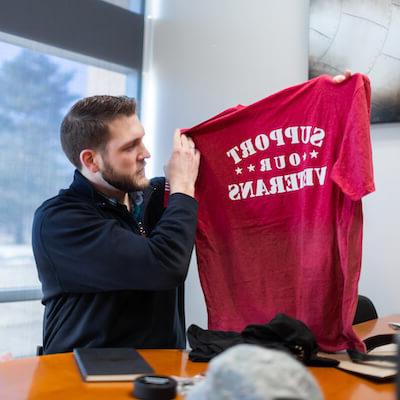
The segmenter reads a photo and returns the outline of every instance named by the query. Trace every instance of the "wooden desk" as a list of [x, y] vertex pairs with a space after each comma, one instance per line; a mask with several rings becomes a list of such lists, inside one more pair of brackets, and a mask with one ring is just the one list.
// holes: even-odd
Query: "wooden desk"
[[[0, 399], [4, 400], [35, 399], [45, 400], [82, 399], [131, 399], [132, 383], [83, 383], [71, 353], [65, 354], [53, 355], [13, 360], [0, 363]], [[377, 384], [333, 368], [309, 368], [319, 382], [327, 400], [395, 400], [395, 385], [391, 383]], [[190, 376], [205, 371], [207, 367], [207, 363], [193, 363], [188, 360], [188, 352], [176, 350], [142, 350], [141, 353], [154, 368], [157, 373], [169, 375]], [[363, 338], [382, 333], [394, 333], [387, 325], [388, 320], [400, 322], [400, 315], [393, 315], [387, 317], [357, 325], [355, 328], [358, 334]]]

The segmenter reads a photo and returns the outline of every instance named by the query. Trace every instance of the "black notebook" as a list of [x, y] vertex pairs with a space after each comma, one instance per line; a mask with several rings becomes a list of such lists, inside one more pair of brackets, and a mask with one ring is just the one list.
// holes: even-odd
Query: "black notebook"
[[77, 348], [72, 351], [82, 376], [85, 381], [89, 382], [112, 381], [131, 381], [140, 375], [154, 372], [152, 368], [141, 356], [135, 349], [131, 348]]

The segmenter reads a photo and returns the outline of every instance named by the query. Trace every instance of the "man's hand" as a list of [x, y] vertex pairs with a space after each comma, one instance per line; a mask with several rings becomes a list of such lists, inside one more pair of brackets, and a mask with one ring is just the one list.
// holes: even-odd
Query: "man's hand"
[[198, 173], [200, 161], [200, 152], [196, 149], [193, 140], [184, 134], [181, 134], [179, 129], [175, 131], [174, 137], [172, 154], [165, 168], [165, 173], [170, 185], [170, 194], [180, 192], [194, 197], [194, 188]]
[[336, 83], [340, 83], [349, 78], [352, 76], [352, 71], [348, 69], [346, 69], [343, 74], [340, 74], [333, 77], [332, 80]]

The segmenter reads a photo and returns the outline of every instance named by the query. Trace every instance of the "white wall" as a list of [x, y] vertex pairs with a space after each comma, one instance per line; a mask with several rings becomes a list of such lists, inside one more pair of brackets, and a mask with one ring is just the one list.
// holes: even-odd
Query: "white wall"
[[[149, 2], [149, 12], [155, 17], [147, 23], [146, 78], [151, 77], [144, 89], [144, 95], [151, 92], [151, 96], [145, 96], [145, 127], [152, 127], [146, 134], [154, 139], [153, 162], [153, 172], [159, 175], [171, 148], [172, 131], [177, 127], [189, 127], [233, 105], [250, 103], [279, 90], [307, 79], [308, 57], [308, 0], [202, 0], [154, 0]], [[400, 193], [398, 175], [400, 171], [395, 155], [400, 154], [400, 133], [399, 124], [373, 126], [373, 141], [376, 177], [378, 191], [365, 201], [365, 252], [360, 291], [374, 299], [380, 313], [399, 312], [399, 305], [395, 300], [396, 287], [400, 277], [397, 267], [397, 229], [400, 218], [396, 205]], [[193, 260], [187, 284], [187, 322], [206, 326], [206, 313], [195, 264]]]
[[400, 209], [399, 205], [400, 193], [400, 124], [396, 123], [372, 125], [372, 139], [376, 192], [366, 197], [364, 201], [364, 228], [363, 263], [359, 291], [369, 296], [374, 302], [380, 315], [400, 312]]

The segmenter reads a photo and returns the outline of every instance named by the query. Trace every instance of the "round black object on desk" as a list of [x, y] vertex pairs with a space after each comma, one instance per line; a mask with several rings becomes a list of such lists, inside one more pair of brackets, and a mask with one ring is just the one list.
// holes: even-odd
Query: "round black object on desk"
[[170, 400], [176, 397], [176, 392], [177, 384], [176, 380], [167, 376], [159, 375], [144, 375], [135, 379], [134, 382], [133, 396], [143, 400]]

